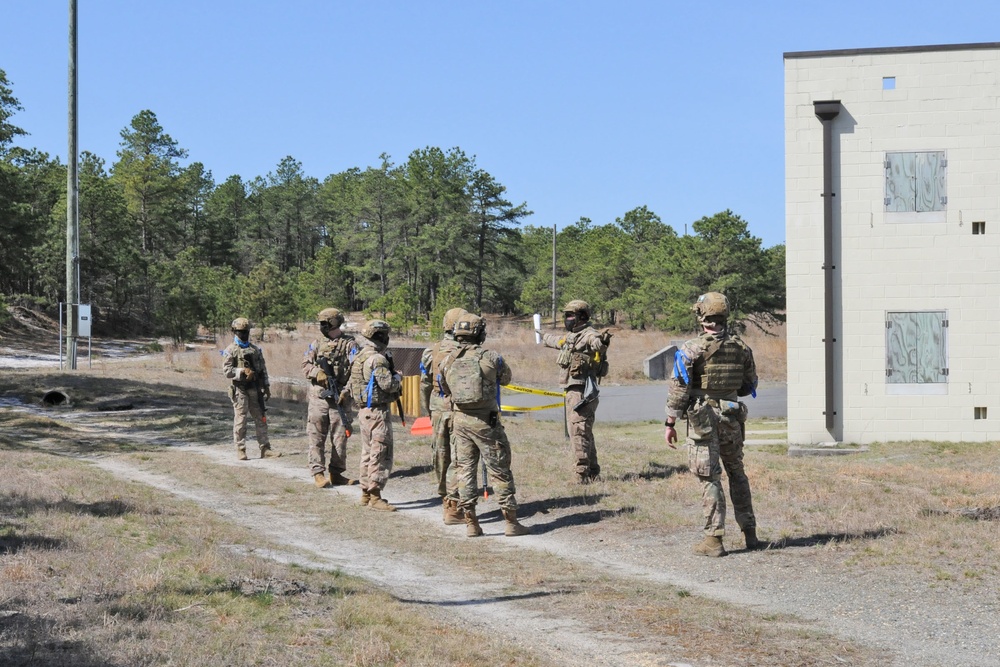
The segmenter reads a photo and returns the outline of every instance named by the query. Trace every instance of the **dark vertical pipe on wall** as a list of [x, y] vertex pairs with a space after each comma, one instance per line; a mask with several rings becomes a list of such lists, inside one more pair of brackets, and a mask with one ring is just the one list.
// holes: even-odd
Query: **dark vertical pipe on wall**
[[823, 124], [823, 189], [822, 196], [824, 200], [824, 336], [825, 358], [825, 424], [828, 431], [835, 427], [835, 414], [834, 337], [834, 259], [833, 232], [834, 227], [833, 188], [833, 137], [832, 126], [841, 109], [840, 101], [814, 101], [814, 112]]

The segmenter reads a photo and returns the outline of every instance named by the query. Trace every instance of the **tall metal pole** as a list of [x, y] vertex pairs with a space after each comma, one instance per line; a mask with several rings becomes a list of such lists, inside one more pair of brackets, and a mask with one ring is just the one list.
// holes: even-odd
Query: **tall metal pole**
[[78, 319], [75, 314], [80, 301], [79, 270], [78, 160], [78, 95], [77, 58], [78, 54], [77, 41], [77, 0], [69, 0], [69, 57], [68, 120], [69, 137], [67, 167], [67, 235], [66, 258], [66, 288], [67, 322], [66, 354], [69, 369], [75, 370], [77, 366]]
[[551, 281], [552, 303], [551, 307], [552, 309], [553, 327], [557, 327], [556, 292], [556, 224], [553, 225], [552, 242], [552, 276]]

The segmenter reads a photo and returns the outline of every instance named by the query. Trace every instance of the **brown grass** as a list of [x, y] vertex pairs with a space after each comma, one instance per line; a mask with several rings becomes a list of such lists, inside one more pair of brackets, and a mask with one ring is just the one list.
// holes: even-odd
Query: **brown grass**
[[[62, 457], [63, 453], [127, 455], [187, 484], [309, 514], [327, 530], [378, 541], [390, 548], [428, 558], [448, 557], [448, 566], [493, 577], [502, 590], [542, 593], [523, 602], [543, 613], [562, 613], [598, 630], [609, 626], [637, 637], [661, 637], [671, 654], [710, 664], [823, 664], [832, 653], [859, 665], [874, 665], [884, 658], [783, 617], [761, 616], [666, 587], [618, 580], [578, 563], [523, 550], [512, 569], [509, 551], [488, 541], [440, 543], [400, 513], [382, 521], [341, 498], [330, 499], [307, 486], [251, 470], [241, 472], [178, 455], [171, 442], [229, 445], [230, 416], [216, 347], [157, 354], [138, 362], [109, 362], [69, 375], [42, 370], [6, 372], [2, 389], [29, 399], [54, 386], [65, 387], [83, 412], [129, 403], [133, 410], [103, 413], [100, 433], [87, 431], [57, 412], [35, 416], [0, 409], [0, 599], [0, 610], [18, 610], [18, 616], [0, 628], [0, 656], [34, 664], [111, 664], [202, 664], [230, 654], [229, 664], [469, 664], [496, 660], [497, 645], [475, 636], [484, 653], [465, 654], [469, 631], [456, 632], [427, 612], [397, 603], [361, 582], [323, 572], [303, 571], [230, 551], [225, 545], [267, 546], [260, 540], [215, 518], [210, 512], [141, 487], [116, 483], [104, 474]], [[778, 558], [789, 547], [809, 548], [810, 565], [847, 578], [864, 572], [895, 581], [929, 582], [958, 598], [1000, 588], [1000, 522], [972, 521], [955, 514], [965, 507], [1000, 507], [1000, 447], [985, 443], [880, 443], [850, 458], [789, 458], [782, 447], [749, 449], [746, 456], [762, 538], [771, 542]], [[560, 424], [516, 416], [506, 421], [523, 515], [542, 525], [557, 523], [582, 541], [594, 537], [631, 546], [696, 538], [699, 509], [697, 485], [687, 470], [686, 453], [665, 448], [660, 423], [607, 424], [598, 417], [597, 434], [605, 480], [587, 488], [570, 484], [570, 455]], [[513, 366], [537, 370], [542, 387], [554, 384], [554, 351], [536, 348], [531, 331], [499, 323], [490, 329]], [[287, 454], [302, 457], [305, 407], [292, 391], [271, 401], [274, 446]], [[388, 491], [410, 485], [430, 491], [428, 442], [397, 431], [396, 470]], [[271, 375], [298, 378], [301, 356], [315, 332], [271, 338], [266, 345]], [[237, 593], [232, 584], [246, 577], [256, 581], [301, 582], [309, 594], [267, 595]], [[654, 334], [635, 334], [634, 358], [669, 341]], [[545, 664], [516, 652], [501, 653], [510, 664]], [[707, 627], [715, 628], [711, 647], [702, 642]], [[615, 339], [612, 350], [633, 336], [628, 331]], [[742, 546], [732, 530], [726, 546]], [[771, 338], [750, 344], [767, 351]], [[774, 424], [752, 421], [751, 430]]]
[[[0, 628], [0, 657], [4, 664], [59, 665], [298, 665], [461, 665], [489, 663], [543, 665], [548, 663], [502, 642], [468, 631], [453, 633], [448, 624], [397, 601], [361, 581], [332, 572], [303, 570], [248, 555], [249, 550], [267, 545], [247, 531], [225, 524], [208, 511], [135, 484], [123, 484], [87, 465], [42, 454], [0, 450], [0, 478], [6, 480], [0, 502], [0, 610], [8, 612]], [[243, 551], [234, 551], [231, 545], [244, 545]]]
[[[555, 363], [556, 350], [535, 344], [531, 320], [488, 317], [487, 338], [485, 346], [500, 353], [513, 369], [518, 384], [554, 388], [558, 383], [558, 368]], [[604, 382], [611, 384], [634, 384], [648, 381], [643, 372], [643, 360], [670, 345], [682, 342], [696, 334], [689, 332], [640, 331], [623, 328], [613, 328], [614, 337], [609, 350], [610, 372]], [[269, 331], [264, 343], [269, 373], [273, 376], [300, 378], [302, 357], [310, 342], [320, 335], [317, 326], [304, 322], [296, 330], [289, 332], [282, 330]], [[764, 381], [784, 381], [786, 377], [786, 345], [783, 325], [775, 329], [774, 335], [765, 335], [753, 329], [743, 337], [753, 349], [760, 379]], [[415, 332], [411, 335], [393, 335], [392, 345], [426, 347], [432, 342], [425, 332]], [[348, 319], [350, 331], [359, 332], [365, 322], [363, 316], [356, 314]], [[215, 342], [220, 350], [229, 344], [230, 338], [226, 337]], [[559, 334], [562, 330], [552, 329], [550, 324], [542, 324], [545, 332]], [[201, 364], [210, 369], [211, 364], [203, 360]]]

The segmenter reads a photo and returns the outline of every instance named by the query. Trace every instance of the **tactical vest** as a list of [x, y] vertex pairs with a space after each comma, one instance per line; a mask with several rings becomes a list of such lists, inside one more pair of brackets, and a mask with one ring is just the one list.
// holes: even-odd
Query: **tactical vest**
[[[598, 334], [592, 327], [587, 327], [578, 332], [567, 334], [557, 359], [557, 364], [563, 368], [568, 368], [570, 377], [576, 379], [583, 379], [593, 376], [599, 378], [606, 376], [608, 372], [607, 351], [612, 334], [606, 329]], [[577, 341], [581, 339], [587, 331], [597, 336], [600, 342], [600, 347], [599, 351], [581, 350], [575, 349]]]
[[351, 367], [350, 353], [357, 345], [352, 337], [345, 335], [332, 340], [328, 339], [321, 343], [317, 351], [317, 360], [321, 357], [326, 357], [333, 371], [333, 377], [338, 387], [346, 387], [350, 381]]
[[231, 355], [233, 358], [233, 364], [235, 368], [251, 368], [256, 375], [262, 372], [262, 355], [259, 348], [252, 344], [245, 348], [238, 345], [234, 344], [231, 351]]
[[442, 364], [449, 355], [456, 354], [461, 347], [456, 341], [450, 340], [442, 340], [435, 347], [431, 359], [431, 366], [430, 371], [433, 384], [432, 395], [444, 398], [449, 398], [449, 389], [446, 384], [442, 369]]
[[[351, 366], [350, 383], [351, 393], [358, 407], [375, 406], [383, 406], [392, 402], [397, 397], [382, 389], [374, 377], [375, 357], [379, 354], [373, 347], [364, 347], [355, 357]], [[369, 392], [372, 396], [369, 402]]]
[[749, 351], [745, 344], [736, 336], [727, 336], [721, 340], [710, 334], [703, 334], [700, 339], [705, 348], [704, 353], [694, 363], [695, 387], [709, 393], [722, 395], [736, 392], [743, 385], [745, 365]]
[[442, 374], [454, 405], [461, 410], [497, 409], [497, 369], [490, 367], [484, 368], [481, 362], [485, 352], [480, 346], [462, 346], [458, 351], [448, 355], [442, 362]]

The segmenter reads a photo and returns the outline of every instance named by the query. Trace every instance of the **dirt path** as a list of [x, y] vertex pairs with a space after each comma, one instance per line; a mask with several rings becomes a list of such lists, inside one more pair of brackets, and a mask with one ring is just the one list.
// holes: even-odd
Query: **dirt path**
[[[124, 480], [142, 483], [195, 502], [246, 528], [288, 547], [288, 551], [255, 551], [256, 555], [312, 568], [334, 570], [360, 577], [377, 584], [401, 600], [446, 608], [475, 606], [477, 612], [462, 617], [483, 632], [494, 632], [499, 628], [509, 633], [512, 640], [526, 641], [558, 661], [561, 653], [581, 652], [593, 656], [599, 665], [636, 665], [636, 641], [610, 633], [597, 637], [573, 620], [553, 618], [526, 610], [518, 604], [517, 596], [509, 597], [487, 582], [458, 579], [453, 573], [443, 576], [440, 565], [410, 556], [387, 558], [383, 550], [362, 541], [325, 534], [312, 526], [308, 517], [255, 507], [248, 499], [190, 488], [167, 476], [143, 470], [120, 460], [107, 458], [94, 460], [98, 466]], [[302, 478], [302, 473], [283, 466], [268, 466], [266, 470], [293, 478]], [[220, 462], [219, 452], [210, 448], [195, 448]]]
[[[586, 566], [605, 576], [652, 585], [678, 586], [694, 594], [776, 614], [789, 614], [802, 619], [803, 628], [818, 628], [884, 651], [884, 665], [937, 667], [942, 665], [975, 667], [996, 665], [1000, 649], [1000, 600], [997, 592], [958, 599], [927, 582], [903, 575], [890, 581], [874, 576], [846, 576], [835, 552], [811, 545], [748, 553], [737, 552], [724, 559], [705, 559], [689, 554], [689, 544], [676, 539], [643, 539], [635, 535], [608, 535], [599, 530], [544, 532], [515, 540], [498, 537], [503, 529], [496, 522], [484, 524], [485, 538], [502, 549], [535, 549]], [[475, 608], [475, 614], [458, 614], [464, 621], [491, 633], [501, 632], [565, 665], [578, 665], [584, 654], [593, 665], [681, 665], [662, 654], [657, 642], [596, 632], [573, 619], [537, 611], [537, 606], [524, 603], [540, 594], [508, 595], [487, 581], [440, 575], [440, 566], [406, 553], [394, 553], [392, 558], [364, 541], [329, 537], [311, 526], [308, 517], [255, 510], [248, 498], [190, 488], [173, 478], [114, 457], [94, 459], [95, 464], [125, 480], [147, 484], [198, 503], [289, 548], [261, 555], [309, 566], [335, 569], [373, 581], [399, 598], [442, 609]], [[392, 499], [421, 535], [464, 540], [464, 527], [447, 527], [440, 523], [440, 509], [423, 506], [427, 496], [427, 479], [421, 477], [390, 481]], [[268, 473], [310, 484], [301, 456], [249, 463]], [[227, 446], [193, 446], [170, 449], [180, 455], [201, 454], [216, 464], [239, 466]], [[358, 496], [358, 487], [339, 487], [329, 492]], [[840, 656], [829, 655], [829, 664], [846, 664]]]

